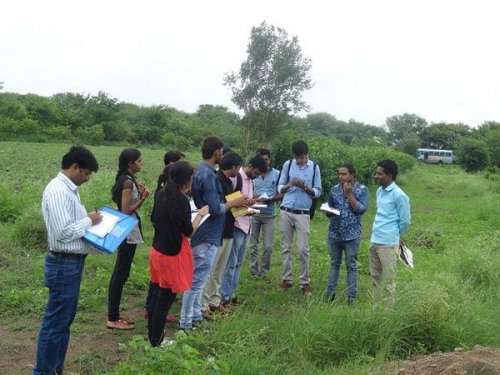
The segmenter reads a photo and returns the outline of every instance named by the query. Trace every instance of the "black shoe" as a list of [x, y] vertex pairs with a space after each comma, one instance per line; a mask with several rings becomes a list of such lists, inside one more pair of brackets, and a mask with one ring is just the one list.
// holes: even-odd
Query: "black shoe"
[[336, 294], [334, 293], [330, 295], [329, 294], [325, 294], [324, 299], [325, 302], [328, 303], [334, 302], [335, 298], [336, 298]]

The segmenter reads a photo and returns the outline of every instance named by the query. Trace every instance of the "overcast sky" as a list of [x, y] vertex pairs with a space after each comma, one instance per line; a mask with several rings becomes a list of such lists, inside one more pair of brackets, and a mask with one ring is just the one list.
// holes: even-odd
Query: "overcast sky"
[[60, 92], [96, 93], [101, 90], [121, 101], [144, 105], [163, 104], [192, 113], [201, 104], [224, 105], [236, 112], [229, 89], [222, 84], [224, 73], [237, 70], [244, 59], [251, 29], [263, 21], [286, 29], [291, 36], [297, 36], [304, 55], [312, 60], [311, 76], [316, 85], [304, 95], [313, 112], [327, 112], [342, 120], [354, 119], [368, 124], [382, 125], [387, 117], [406, 112], [415, 113], [431, 122], [462, 122], [474, 127], [488, 120], [500, 121], [500, 1], [494, 0], [418, 0], [307, 1], [285, 0], [220, 1], [184, 0], [177, 1], [157, 0], [63, 0], [5, 0], [0, 3], [0, 82], [5, 82], [3, 92], [34, 93], [47, 96]]

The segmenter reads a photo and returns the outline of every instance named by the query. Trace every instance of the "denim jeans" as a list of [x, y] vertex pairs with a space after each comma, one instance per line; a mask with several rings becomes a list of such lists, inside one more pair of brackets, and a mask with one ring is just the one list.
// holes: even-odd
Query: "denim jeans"
[[80, 286], [85, 260], [84, 256], [79, 259], [71, 259], [58, 257], [48, 254], [45, 259], [44, 280], [44, 284], [49, 290], [49, 294], [44, 316], [39, 334], [37, 343], [36, 362], [33, 372], [34, 375], [62, 373], [70, 335], [70, 327], [74, 319], [77, 308]]
[[336, 289], [339, 277], [341, 262], [342, 264], [342, 253], [344, 253], [347, 272], [347, 296], [349, 300], [353, 300], [356, 298], [357, 290], [358, 268], [357, 270], [357, 257], [360, 243], [360, 239], [355, 239], [347, 241], [342, 241], [340, 238], [335, 240], [329, 240], [328, 245], [331, 261], [329, 277], [327, 288], [327, 295], [331, 296], [336, 293]]
[[194, 271], [192, 285], [191, 289], [184, 292], [183, 296], [180, 320], [180, 329], [191, 329], [193, 321], [202, 321], [201, 304], [201, 298], [205, 284], [209, 276], [214, 258], [217, 250], [217, 245], [208, 243], [203, 243], [192, 248], [194, 263]]
[[137, 244], [129, 244], [125, 241], [120, 246], [118, 252], [114, 269], [110, 281], [108, 295], [108, 321], [117, 321], [120, 316], [120, 304], [124, 285], [129, 277], [132, 263], [136, 250]]
[[[274, 244], [274, 238], [275, 214], [268, 215], [262, 214], [260, 215], [255, 215], [252, 219], [252, 227], [250, 237], [250, 271], [253, 276], [264, 276], [269, 272], [271, 264], [271, 257]], [[259, 261], [259, 236], [262, 229], [263, 235], [263, 251], [261, 261]]]
[[236, 296], [236, 291], [238, 286], [240, 275], [241, 266], [244, 260], [248, 235], [241, 230], [235, 227], [233, 234], [233, 242], [231, 250], [224, 273], [220, 292], [222, 301], [228, 301]]

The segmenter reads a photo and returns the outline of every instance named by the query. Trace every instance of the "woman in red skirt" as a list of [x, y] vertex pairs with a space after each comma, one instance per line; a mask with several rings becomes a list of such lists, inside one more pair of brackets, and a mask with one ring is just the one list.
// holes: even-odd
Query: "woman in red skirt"
[[149, 340], [152, 346], [159, 346], [164, 338], [165, 319], [172, 304], [175, 300], [177, 294], [189, 289], [191, 285], [193, 276], [193, 258], [188, 238], [198, 226], [203, 218], [208, 212], [208, 206], [203, 207], [197, 214], [195, 219], [191, 223], [191, 208], [189, 202], [189, 197], [194, 169], [188, 162], [178, 161], [169, 167], [169, 179], [163, 188], [159, 190], [155, 200], [154, 215], [154, 224], [155, 232], [149, 260], [151, 279], [152, 296], [147, 307], [148, 311], [148, 332]]

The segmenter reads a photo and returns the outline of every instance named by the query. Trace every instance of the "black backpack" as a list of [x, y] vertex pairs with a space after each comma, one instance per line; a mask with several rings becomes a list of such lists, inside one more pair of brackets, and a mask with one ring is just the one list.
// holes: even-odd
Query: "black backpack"
[[[316, 210], [318, 199], [319, 198], [313, 197], [312, 196], [312, 201], [309, 214], [310, 214], [310, 219], [312, 220], [314, 216]], [[290, 179], [289, 173], [291, 168], [291, 166], [293, 159], [290, 159], [288, 162], [287, 175], [287, 179], [286, 183], [288, 183]], [[314, 188], [314, 184], [317, 164], [313, 161], [313, 169], [312, 184], [313, 184], [312, 188]]]

